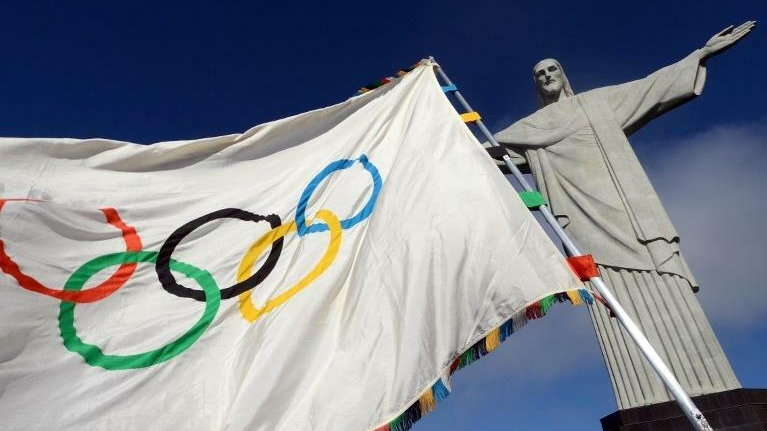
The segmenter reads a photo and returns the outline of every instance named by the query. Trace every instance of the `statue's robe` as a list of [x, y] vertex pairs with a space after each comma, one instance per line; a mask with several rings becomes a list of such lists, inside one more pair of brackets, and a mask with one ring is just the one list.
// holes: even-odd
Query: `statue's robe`
[[[694, 294], [698, 285], [679, 251], [679, 237], [626, 137], [653, 118], [699, 95], [704, 85], [706, 71], [697, 53], [693, 54], [642, 79], [618, 85], [600, 88], [562, 99], [546, 106], [495, 135], [499, 143], [524, 156], [538, 186], [556, 217], [582, 250], [593, 255], [605, 280], [642, 328], [682, 383], [692, 395], [722, 391], [740, 386]], [[619, 408], [628, 408], [669, 400], [669, 395], [627, 336], [603, 310], [592, 310], [592, 318], [613, 383]]]

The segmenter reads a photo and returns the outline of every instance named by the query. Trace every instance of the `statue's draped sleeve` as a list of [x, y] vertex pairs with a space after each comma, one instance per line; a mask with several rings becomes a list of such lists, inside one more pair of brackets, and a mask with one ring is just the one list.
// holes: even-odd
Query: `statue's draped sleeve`
[[693, 52], [682, 60], [659, 70], [641, 79], [622, 84], [600, 88], [594, 91], [598, 97], [606, 101], [615, 119], [619, 123], [626, 134], [630, 135], [651, 120], [701, 94], [705, 83], [706, 71], [697, 52]]
[[544, 148], [557, 143], [573, 133], [580, 125], [577, 118], [568, 111], [560, 109], [557, 103], [547, 106], [528, 116], [514, 123], [494, 136], [498, 142], [519, 152], [523, 152], [527, 150]]

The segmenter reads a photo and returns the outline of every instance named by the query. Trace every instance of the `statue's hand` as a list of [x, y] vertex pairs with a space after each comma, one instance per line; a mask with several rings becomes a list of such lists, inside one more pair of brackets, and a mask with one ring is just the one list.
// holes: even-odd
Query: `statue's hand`
[[727, 50], [744, 37], [749, 34], [756, 24], [756, 21], [748, 21], [735, 28], [734, 26], [729, 26], [711, 38], [700, 51], [704, 59], [721, 53]]

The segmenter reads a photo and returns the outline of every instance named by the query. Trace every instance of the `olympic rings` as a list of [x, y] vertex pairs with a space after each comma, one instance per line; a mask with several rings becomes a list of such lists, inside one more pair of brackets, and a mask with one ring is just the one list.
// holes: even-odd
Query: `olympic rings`
[[[270, 312], [284, 303], [311, 283], [318, 277], [333, 263], [341, 246], [342, 228], [337, 216], [328, 210], [319, 210], [316, 217], [324, 220], [330, 228], [330, 239], [326, 251], [315, 267], [305, 276], [291, 287], [274, 298], [268, 300], [263, 308], [259, 309], [254, 306], [251, 300], [251, 291], [247, 291], [239, 295], [239, 307], [241, 315], [247, 320], [252, 323], [262, 315]], [[287, 234], [297, 230], [297, 222], [291, 222], [274, 229], [263, 236], [250, 247], [244, 256], [238, 269], [237, 276], [238, 280], [246, 279], [250, 273], [253, 265], [266, 247], [271, 244], [282, 239]]]
[[[64, 301], [80, 303], [93, 302], [105, 298], [124, 285], [134, 272], [137, 265], [133, 263], [127, 263], [120, 266], [117, 271], [106, 280], [95, 287], [80, 291], [69, 291], [50, 288], [43, 285], [34, 278], [23, 273], [17, 264], [6, 254], [3, 242], [0, 238], [0, 269], [15, 279], [19, 285], [25, 289], [55, 298]], [[108, 223], [121, 231], [123, 239], [126, 245], [126, 250], [132, 252], [141, 251], [142, 247], [141, 239], [134, 228], [124, 223], [115, 209], [111, 208], [102, 208], [101, 210], [104, 214]], [[0, 211], [6, 201], [0, 200]]]
[[[177, 283], [170, 270], [169, 265], [173, 251], [182, 240], [194, 230], [211, 221], [221, 218], [235, 218], [246, 221], [267, 221], [273, 230], [282, 224], [280, 217], [274, 214], [264, 216], [239, 209], [228, 208], [215, 211], [188, 222], [172, 233], [162, 245], [158, 254], [155, 266], [159, 281], [165, 290], [180, 297], [186, 297], [195, 299], [199, 301], [205, 301], [206, 295], [203, 291], [191, 289]], [[282, 251], [283, 241], [281, 238], [274, 242], [269, 255], [262, 266], [254, 275], [231, 286], [221, 290], [221, 299], [228, 299], [253, 288], [259, 284], [271, 273], [277, 262]]]
[[[170, 260], [170, 268], [196, 281], [201, 286], [206, 297], [206, 305], [201, 317], [193, 326], [178, 338], [162, 347], [144, 353], [125, 355], [107, 355], [98, 347], [80, 340], [74, 325], [74, 311], [76, 304], [71, 302], [61, 302], [58, 320], [60, 333], [65, 346], [69, 351], [79, 354], [88, 364], [110, 370], [120, 370], [144, 368], [166, 361], [182, 353], [197, 341], [214, 319], [219, 307], [221, 298], [219, 289], [213, 277], [206, 271], [185, 263]], [[101, 270], [110, 266], [127, 263], [157, 262], [158, 252], [126, 252], [104, 255], [87, 262], [73, 273], [64, 285], [64, 289], [70, 291], [78, 291], [88, 279]]]
[[[307, 227], [305, 213], [309, 200], [315, 190], [323, 180], [336, 171], [346, 169], [354, 165], [355, 160], [347, 159], [341, 159], [327, 165], [324, 169], [311, 180], [300, 196], [296, 211], [296, 219], [298, 235], [303, 236], [308, 233], [328, 231], [328, 224], [314, 224]], [[363, 154], [357, 159], [368, 172], [373, 180], [373, 189], [370, 198], [364, 207], [355, 215], [347, 219], [341, 221], [341, 228], [348, 229], [359, 223], [371, 215], [373, 210], [382, 186], [382, 180], [380, 174], [374, 164], [369, 161], [366, 155]]]
[[[212, 323], [217, 313], [222, 299], [238, 296], [240, 315], [251, 323], [282, 305], [317, 279], [332, 265], [340, 250], [343, 232], [368, 218], [373, 211], [382, 187], [382, 179], [376, 166], [363, 154], [358, 159], [340, 159], [329, 164], [313, 178], [301, 193], [296, 210], [295, 221], [283, 224], [281, 218], [275, 214], [264, 216], [235, 208], [217, 210], [186, 223], [174, 231], [163, 243], [159, 251], [142, 251], [142, 242], [135, 229], [123, 222], [114, 208], [102, 208], [107, 223], [120, 230], [126, 246], [126, 251], [103, 255], [87, 262], [72, 273], [61, 290], [48, 288], [33, 278], [21, 272], [18, 265], [5, 253], [4, 244], [0, 239], [0, 270], [14, 278], [22, 288], [60, 299], [58, 322], [61, 338], [66, 349], [79, 355], [90, 365], [110, 370], [122, 370], [144, 368], [170, 360], [192, 346]], [[194, 325], [180, 336], [162, 347], [142, 353], [125, 355], [112, 355], [104, 353], [99, 347], [85, 342], [78, 336], [74, 323], [75, 305], [103, 299], [122, 287], [133, 274], [139, 263], [153, 263], [160, 283], [164, 290], [180, 297], [192, 298], [206, 303], [202, 315]], [[234, 285], [220, 290], [210, 272], [171, 258], [178, 244], [193, 231], [209, 222], [221, 218], [232, 218], [256, 222], [267, 221], [272, 229], [252, 244], [241, 258]], [[274, 269], [281, 255], [285, 235], [295, 232], [302, 238], [305, 234], [329, 231], [329, 243], [323, 255], [314, 267], [295, 284], [270, 299], [259, 309], [252, 303], [252, 289], [264, 281]], [[315, 221], [307, 223], [306, 214], [307, 205], [318, 186], [334, 172], [352, 167], [358, 161], [371, 177], [373, 188], [367, 202], [359, 212], [343, 220], [327, 208], [317, 211]], [[102, 270], [120, 264], [117, 271], [96, 287], [82, 290], [89, 279]], [[190, 289], [178, 283], [171, 272], [177, 272], [195, 280], [203, 290]], [[270, 252], [261, 267], [253, 273], [253, 267], [268, 246]], [[0, 199], [0, 212], [7, 201], [33, 199]]]

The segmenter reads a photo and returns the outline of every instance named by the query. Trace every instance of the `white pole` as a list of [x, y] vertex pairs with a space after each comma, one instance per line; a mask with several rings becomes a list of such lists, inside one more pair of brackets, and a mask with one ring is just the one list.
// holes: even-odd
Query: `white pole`
[[[590, 279], [590, 281], [639, 348], [642, 353], [668, 389], [672, 393], [680, 407], [697, 431], [713, 431], [705, 418], [659, 355], [637, 325], [626, 312], [599, 276]], [[570, 237], [564, 230], [546, 205], [540, 205], [539, 210], [564, 245], [570, 255], [577, 256], [582, 254]], [[502, 160], [525, 191], [530, 191], [534, 190], [522, 173], [512, 161], [509, 155], [505, 155]], [[482, 133], [494, 147], [501, 147], [480, 119], [475, 122]], [[474, 111], [459, 91], [452, 91], [464, 109], [470, 112]], [[434, 61], [436, 71], [447, 85], [454, 87], [453, 83], [438, 64]]]

